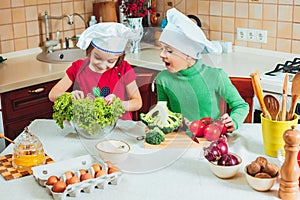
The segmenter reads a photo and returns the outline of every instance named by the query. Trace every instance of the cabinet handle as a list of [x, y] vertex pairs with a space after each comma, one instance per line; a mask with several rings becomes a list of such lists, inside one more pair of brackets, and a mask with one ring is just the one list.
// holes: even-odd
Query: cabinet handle
[[43, 92], [45, 89], [46, 88], [37, 88], [39, 89], [29, 90], [28, 91], [29, 94], [34, 94]]

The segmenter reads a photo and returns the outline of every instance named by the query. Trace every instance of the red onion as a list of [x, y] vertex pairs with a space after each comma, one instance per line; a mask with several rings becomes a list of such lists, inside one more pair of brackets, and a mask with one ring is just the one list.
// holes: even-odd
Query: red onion
[[209, 161], [214, 161], [218, 160], [221, 156], [221, 154], [218, 148], [214, 146], [213, 147], [209, 146], [210, 147], [204, 148], [204, 154], [205, 158]]
[[226, 142], [220, 141], [219, 143], [218, 141], [217, 147], [219, 150], [222, 156], [223, 155], [228, 153], [228, 146]]

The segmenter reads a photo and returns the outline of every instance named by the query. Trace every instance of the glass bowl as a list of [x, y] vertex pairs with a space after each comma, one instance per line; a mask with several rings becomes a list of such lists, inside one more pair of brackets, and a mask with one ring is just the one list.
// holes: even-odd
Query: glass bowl
[[83, 138], [92, 139], [96, 139], [103, 138], [107, 136], [112, 132], [116, 125], [117, 121], [116, 119], [116, 121], [113, 125], [107, 126], [103, 128], [98, 127], [100, 126], [93, 127], [94, 130], [98, 130], [94, 133], [92, 133], [80, 127], [79, 127], [77, 123], [73, 121], [70, 122], [71, 125], [79, 135], [85, 137]]

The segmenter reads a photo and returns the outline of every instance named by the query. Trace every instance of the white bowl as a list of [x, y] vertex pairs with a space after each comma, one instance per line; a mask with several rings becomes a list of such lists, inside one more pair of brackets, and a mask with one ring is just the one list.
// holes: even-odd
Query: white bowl
[[105, 161], [109, 161], [114, 164], [117, 164], [122, 162], [126, 160], [129, 154], [130, 149], [130, 145], [125, 142], [120, 140], [115, 140], [111, 139], [109, 140], [105, 140], [101, 141], [96, 144], [96, 148], [98, 151], [101, 158]]
[[279, 172], [276, 177], [270, 178], [259, 178], [249, 175], [247, 171], [247, 165], [244, 169], [244, 174], [245, 172], [246, 179], [248, 183], [254, 190], [261, 191], [267, 191], [271, 189], [274, 185], [278, 177]]
[[242, 163], [242, 159], [238, 155], [231, 153], [229, 153], [234, 155], [238, 158], [239, 164], [232, 166], [225, 166], [217, 165], [217, 163], [215, 162], [208, 162], [211, 170], [216, 176], [223, 179], [230, 178], [236, 175], [237, 174], [240, 167]]

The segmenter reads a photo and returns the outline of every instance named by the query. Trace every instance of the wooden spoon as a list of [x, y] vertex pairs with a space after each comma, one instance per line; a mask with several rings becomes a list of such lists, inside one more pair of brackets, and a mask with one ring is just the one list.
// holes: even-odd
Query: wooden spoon
[[255, 94], [257, 97], [260, 104], [260, 106], [262, 110], [263, 116], [267, 119], [271, 119], [271, 116], [265, 105], [265, 104], [263, 100], [262, 88], [261, 87], [259, 75], [257, 69], [256, 71], [250, 74], [250, 75], [252, 82], [253, 87]]
[[14, 144], [15, 144], [15, 142], [8, 138], [2, 133], [0, 133], [0, 138], [3, 138]]
[[285, 75], [285, 77], [283, 86], [282, 101], [282, 108], [280, 113], [282, 113], [278, 116], [278, 120], [283, 121], [285, 121], [287, 116], [287, 110], [286, 106], [287, 96], [287, 88], [289, 77], [287, 72]]
[[264, 99], [263, 99], [267, 109], [269, 112], [271, 116], [272, 120], [276, 120], [280, 109], [280, 104], [277, 98], [274, 96], [270, 94], [268, 94], [264, 96]]
[[292, 89], [291, 93], [292, 95], [292, 100], [290, 109], [288, 115], [288, 119], [291, 120], [292, 120], [295, 112], [296, 106], [298, 102], [298, 100], [300, 96], [300, 72], [298, 72], [294, 77], [292, 81]]

